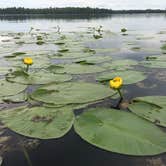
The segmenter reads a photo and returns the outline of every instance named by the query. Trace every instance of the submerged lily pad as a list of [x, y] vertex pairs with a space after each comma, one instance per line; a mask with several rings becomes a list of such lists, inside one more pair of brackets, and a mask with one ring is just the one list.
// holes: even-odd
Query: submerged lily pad
[[0, 95], [1, 97], [6, 96], [16, 95], [17, 94], [23, 91], [24, 89], [25, 91], [26, 85], [22, 85], [15, 83], [11, 83], [4, 80], [0, 80], [0, 87], [1, 91], [0, 89]]
[[73, 78], [69, 75], [61, 74], [56, 74], [45, 71], [41, 71], [27, 74], [25, 72], [21, 71], [17, 71], [13, 73], [11, 73], [11, 74], [7, 76], [7, 80], [11, 82], [15, 82], [28, 85], [29, 84], [44, 84], [56, 82], [57, 83], [68, 81], [72, 79]]
[[166, 96], [144, 96], [146, 97], [141, 97], [135, 98], [131, 104], [129, 105], [129, 109], [134, 113], [137, 115], [146, 119], [157, 124], [158, 125], [166, 127]]
[[104, 71], [105, 69], [101, 67], [95, 65], [91, 65], [85, 64], [86, 65], [82, 64], [84, 65], [80, 64], [66, 64], [68, 65], [64, 65], [63, 68], [61, 68], [57, 69], [57, 73], [62, 73], [77, 74], [82, 74], [95, 73]]
[[114, 79], [112, 78], [119, 76], [117, 77], [122, 77], [123, 81], [123, 84], [133, 84], [137, 82], [144, 81], [142, 80], [146, 79], [146, 77], [143, 72], [138, 71], [134, 71], [129, 70], [125, 71], [112, 71], [104, 73], [101, 74], [97, 76], [96, 80], [97, 80], [101, 82], [110, 81], [108, 80]]
[[82, 114], [76, 118], [74, 126], [75, 130], [81, 138], [85, 140], [91, 144], [106, 150], [123, 154], [143, 156], [146, 155], [154, 155], [162, 153], [166, 151], [166, 134], [160, 130], [157, 126], [143, 119], [138, 117], [134, 114], [113, 109], [103, 108], [92, 108]]
[[35, 138], [46, 139], [58, 138], [61, 137], [67, 133], [70, 129], [73, 123], [74, 117], [73, 113], [71, 109], [67, 107], [59, 108], [36, 107], [29, 108], [25, 107], [20, 107], [8, 110], [1, 111], [0, 114], [0, 119], [5, 125], [5, 126], [18, 133], [22, 135]]
[[80, 82], [72, 82], [72, 83], [52, 84], [41, 87], [34, 92], [32, 93], [31, 97], [36, 100], [39, 101], [41, 101], [45, 103], [50, 103], [58, 105], [73, 104], [77, 103], [78, 104], [82, 103], [86, 103], [95, 101], [100, 100], [113, 95], [114, 93], [114, 91], [102, 85], [90, 83]]

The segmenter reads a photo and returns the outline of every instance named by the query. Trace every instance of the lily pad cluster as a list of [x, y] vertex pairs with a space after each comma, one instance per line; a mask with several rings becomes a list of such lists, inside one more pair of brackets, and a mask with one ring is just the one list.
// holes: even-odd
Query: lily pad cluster
[[[131, 37], [130, 34], [126, 36], [108, 31], [104, 31], [95, 27], [95, 32], [100, 34], [94, 34], [94, 27], [87, 32], [73, 33], [61, 33], [54, 30], [50, 32], [42, 32], [38, 30], [31, 29], [29, 33], [16, 34], [12, 34], [10, 41], [4, 42], [1, 49], [0, 54], [4, 61], [9, 64], [0, 71], [2, 78], [0, 82], [0, 101], [8, 106], [7, 103], [21, 103], [24, 105], [0, 111], [0, 121], [7, 127], [19, 134], [29, 137], [43, 139], [50, 139], [59, 138], [65, 135], [73, 125], [77, 134], [84, 140], [93, 145], [108, 151], [125, 154], [142, 156], [145, 155], [153, 155], [162, 153], [166, 151], [166, 133], [157, 126], [166, 127], [166, 96], [156, 96], [138, 97], [128, 102], [129, 106], [124, 109], [97, 107], [98, 102], [117, 100], [117, 93], [101, 83], [107, 82], [117, 76], [123, 78], [123, 83], [126, 88], [129, 84], [133, 84], [145, 81], [148, 75], [143, 71], [136, 69], [141, 66], [156, 68], [156, 67], [165, 68], [165, 56], [148, 56], [145, 60], [140, 62], [129, 58], [123, 59], [118, 56], [124, 50], [119, 47], [113, 47], [109, 42], [118, 36], [119, 43], [123, 42], [124, 38]], [[33, 59], [33, 63], [27, 72], [22, 60], [27, 56]], [[105, 38], [109, 45], [101, 45]], [[74, 113], [79, 113], [78, 108], [82, 113], [76, 116]], [[124, 35], [127, 29], [121, 29]]]

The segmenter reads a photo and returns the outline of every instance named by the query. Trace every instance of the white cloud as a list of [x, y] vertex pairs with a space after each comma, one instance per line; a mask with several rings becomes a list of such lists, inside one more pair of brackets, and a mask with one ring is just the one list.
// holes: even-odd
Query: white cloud
[[166, 7], [166, 1], [164, 0], [123, 0], [0, 0], [0, 7], [22, 6], [27, 7], [34, 8], [43, 7], [51, 7], [49, 6], [56, 7], [60, 7], [73, 6], [78, 7], [76, 6], [84, 7], [88, 7], [86, 6], [93, 7], [99, 7], [115, 9], [139, 9], [156, 8], [165, 9]]

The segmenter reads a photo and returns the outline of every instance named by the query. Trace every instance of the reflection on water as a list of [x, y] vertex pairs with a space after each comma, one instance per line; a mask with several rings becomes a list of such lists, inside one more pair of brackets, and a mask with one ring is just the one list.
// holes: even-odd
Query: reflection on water
[[[166, 18], [164, 14], [150, 14], [144, 15], [142, 14], [134, 15], [117, 15], [98, 17], [100, 16], [78, 17], [59, 17], [27, 16], [12, 16], [0, 17], [0, 30], [3, 35], [3, 31], [28, 32], [32, 27], [46, 31], [50, 31], [50, 29], [59, 25], [63, 31], [82, 31], [89, 27], [102, 25], [104, 29], [114, 32], [119, 32], [122, 27], [127, 28], [130, 35], [125, 36], [117, 35], [115, 34], [108, 38], [94, 43], [89, 41], [85, 44], [91, 48], [118, 48], [120, 52], [114, 52], [110, 55], [115, 59], [134, 59], [139, 61], [144, 59], [147, 55], [157, 55], [162, 53], [160, 48], [162, 44], [161, 41], [165, 41], [165, 35], [159, 34], [162, 31], [166, 31]], [[38, 146], [37, 142], [33, 147], [36, 149], [29, 148], [29, 154], [34, 166], [53, 166], [57, 165], [64, 166], [70, 165], [87, 166], [109, 166], [107, 165], [116, 166], [164, 166], [166, 163], [166, 159], [165, 154], [153, 157], [134, 157], [108, 152], [95, 147], [82, 140], [72, 129], [67, 135], [59, 139], [42, 141]], [[125, 98], [129, 101], [132, 97], [147, 95], [166, 95], [165, 80], [166, 82], [165, 69], [160, 69], [158, 70], [154, 69], [140, 68], [139, 69], [144, 71], [149, 74], [148, 79], [139, 83], [125, 87], [123, 89], [127, 92]], [[17, 139], [18, 135], [6, 129], [4, 134], [7, 135], [12, 136], [12, 140], [9, 140], [7, 148], [2, 150], [6, 152], [11, 151], [5, 154], [3, 166], [26, 166], [27, 162], [19, 145], [19, 139]], [[48, 48], [55, 51], [58, 48], [53, 44], [38, 46], [31, 44], [24, 44], [19, 48], [15, 48], [15, 51], [44, 50]], [[110, 106], [110, 100], [106, 100], [98, 105]], [[28, 140], [31, 142], [31, 140], [21, 137], [24, 142], [25, 145], [29, 145]], [[91, 75], [80, 78], [92, 81]], [[0, 144], [1, 152], [4, 145]], [[138, 51], [138, 47], [142, 48]], [[10, 145], [10, 149], [8, 149]]]

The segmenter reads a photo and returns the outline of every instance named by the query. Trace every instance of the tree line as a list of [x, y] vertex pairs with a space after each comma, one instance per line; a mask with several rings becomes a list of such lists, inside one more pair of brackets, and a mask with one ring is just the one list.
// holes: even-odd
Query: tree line
[[157, 9], [153, 10], [154, 9], [138, 10], [117, 10], [107, 9], [95, 8], [85, 7], [87, 8], [74, 7], [56, 8], [51, 8], [53, 7], [47, 8], [27, 8], [21, 7], [15, 8], [17, 7], [12, 7], [10, 8], [0, 8], [0, 15], [21, 14], [36, 14], [53, 15], [64, 14], [68, 15], [68, 14], [72, 15], [77, 14], [87, 15], [87, 14], [91, 15], [100, 14], [124, 14], [141, 13], [166, 13], [166, 10]]

